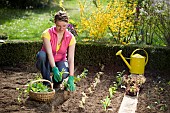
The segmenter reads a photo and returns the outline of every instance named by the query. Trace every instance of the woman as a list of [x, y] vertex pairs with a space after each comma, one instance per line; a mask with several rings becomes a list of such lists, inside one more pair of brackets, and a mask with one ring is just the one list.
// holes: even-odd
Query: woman
[[[55, 82], [54, 83], [54, 87], [59, 84], [62, 83], [63, 79], [69, 77], [67, 82], [69, 87], [68, 87], [70, 91], [74, 91], [75, 90], [74, 79], [74, 62], [75, 46], [76, 42], [75, 38], [73, 34], [67, 30], [68, 22], [68, 17], [66, 13], [62, 11], [60, 11], [55, 14], [54, 19], [55, 26], [50, 28], [46, 30], [42, 33], [43, 45], [41, 51], [38, 52], [37, 57], [37, 61], [36, 65], [39, 70], [40, 70], [44, 80], [45, 79]], [[59, 72], [61, 72], [64, 68], [65, 72], [69, 72], [63, 74], [62, 77], [60, 76]], [[52, 79], [54, 80], [51, 80], [50, 75], [50, 70], [52, 69], [53, 74]]]

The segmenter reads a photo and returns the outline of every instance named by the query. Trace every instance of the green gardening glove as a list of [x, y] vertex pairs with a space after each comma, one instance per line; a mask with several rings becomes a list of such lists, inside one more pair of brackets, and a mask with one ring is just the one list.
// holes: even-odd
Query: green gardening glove
[[75, 89], [74, 79], [74, 76], [69, 76], [69, 78], [67, 82], [68, 83], [68, 87], [67, 90], [74, 91], [75, 91], [76, 87]]
[[62, 75], [61, 77], [59, 71], [57, 67], [53, 67], [52, 70], [54, 78], [55, 81], [58, 82], [62, 81]]

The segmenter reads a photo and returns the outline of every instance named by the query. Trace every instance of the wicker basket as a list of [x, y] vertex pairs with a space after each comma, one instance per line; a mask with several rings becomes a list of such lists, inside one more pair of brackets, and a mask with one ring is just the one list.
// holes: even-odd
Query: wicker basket
[[44, 101], [44, 102], [46, 101], [50, 101], [52, 98], [53, 100], [53, 98], [55, 94], [55, 89], [54, 91], [53, 86], [51, 82], [47, 80], [43, 79], [39, 79], [41, 80], [36, 80], [31, 82], [31, 86], [32, 88], [32, 84], [36, 82], [49, 82], [51, 86], [52, 91], [50, 92], [36, 92], [30, 91], [29, 94], [30, 98], [31, 98], [38, 101]]

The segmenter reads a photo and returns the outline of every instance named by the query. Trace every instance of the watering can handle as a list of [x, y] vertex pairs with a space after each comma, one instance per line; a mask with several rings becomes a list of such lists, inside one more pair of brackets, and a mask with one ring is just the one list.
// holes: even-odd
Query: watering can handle
[[146, 55], [146, 59], [145, 64], [146, 65], [148, 61], [148, 53], [143, 49], [137, 49], [133, 51], [131, 55], [132, 56], [136, 51], [143, 50], [144, 51]]

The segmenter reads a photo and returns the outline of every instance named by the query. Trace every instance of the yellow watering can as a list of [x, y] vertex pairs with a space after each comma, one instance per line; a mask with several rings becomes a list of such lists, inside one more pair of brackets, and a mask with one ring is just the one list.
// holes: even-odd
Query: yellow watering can
[[[130, 57], [130, 65], [123, 56], [122, 54], [122, 50], [119, 50], [116, 54], [116, 55], [120, 55], [121, 57], [128, 67], [130, 71], [130, 73], [135, 74], [144, 74], [145, 66], [147, 64], [148, 60], [148, 56], [147, 52], [143, 49], [137, 49], [133, 51]], [[146, 56], [146, 57], [139, 54], [133, 54], [137, 51], [140, 51], [138, 50], [143, 50], [145, 52]]]

